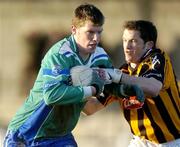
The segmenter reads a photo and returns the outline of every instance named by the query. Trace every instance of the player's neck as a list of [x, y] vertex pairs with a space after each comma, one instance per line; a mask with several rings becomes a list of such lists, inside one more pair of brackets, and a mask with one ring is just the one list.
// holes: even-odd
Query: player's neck
[[89, 60], [88, 59], [90, 55], [91, 54], [86, 54], [82, 52], [79, 52], [79, 54], [83, 61]]

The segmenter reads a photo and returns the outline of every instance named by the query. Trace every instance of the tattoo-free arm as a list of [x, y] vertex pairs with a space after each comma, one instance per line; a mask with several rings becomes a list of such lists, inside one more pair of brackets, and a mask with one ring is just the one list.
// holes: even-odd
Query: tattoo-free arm
[[152, 96], [154, 97], [158, 95], [160, 90], [162, 89], [162, 83], [154, 78], [152, 76], [151, 78], [141, 77], [130, 76], [124, 73], [123, 73], [121, 78], [121, 82], [124, 83], [128, 84], [132, 84], [132, 83], [139, 86], [141, 89], [142, 87], [142, 89], [146, 95]]

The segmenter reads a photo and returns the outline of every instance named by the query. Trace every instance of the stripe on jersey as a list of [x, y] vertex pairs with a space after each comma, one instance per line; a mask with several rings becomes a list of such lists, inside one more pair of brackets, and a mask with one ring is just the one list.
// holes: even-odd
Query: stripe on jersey
[[20, 135], [22, 135], [22, 139], [23, 138], [28, 141], [30, 142], [31, 141], [34, 139], [38, 131], [41, 127], [41, 126], [46, 118], [47, 118], [48, 115], [51, 111], [53, 107], [51, 106], [46, 105], [44, 101], [45, 100], [42, 100], [38, 107], [36, 109], [30, 116], [23, 124], [18, 130], [19, 130]]
[[96, 56], [91, 60], [91, 64], [94, 64], [96, 62], [107, 59], [108, 60], [109, 59], [107, 55], [106, 54], [102, 54], [97, 56]]
[[[148, 105], [146, 104], [148, 103], [144, 103], [143, 108], [145, 113], [149, 119], [150, 121], [151, 119], [151, 125], [149, 125], [153, 127], [152, 128], [156, 137], [156, 140], [158, 140], [158, 142], [166, 142], [166, 139], [163, 133], [161, 127], [163, 126], [158, 126], [155, 120], [153, 119], [155, 118], [159, 118], [161, 117], [159, 113], [158, 114], [158, 110], [155, 112], [157, 113], [153, 113], [154, 111], [153, 112], [151, 111], [150, 110]], [[151, 116], [153, 115], [152, 114], [157, 114], [155, 115]], [[153, 105], [149, 106], [152, 107], [152, 106]], [[156, 106], [154, 105], [155, 108]], [[152, 109], [154, 110], [154, 109], [156, 108]], [[148, 134], [147, 136], [149, 136]]]
[[46, 76], [51, 76], [56, 77], [60, 75], [69, 75], [70, 74], [70, 70], [68, 69], [61, 69], [63, 70], [59, 69], [43, 69], [43, 75]]
[[175, 102], [175, 100], [173, 98], [172, 93], [170, 87], [168, 90], [167, 88], [167, 92], [169, 95], [171, 100], [175, 110], [176, 110], [176, 112], [179, 118], [180, 118], [180, 112], [179, 112], [177, 104], [179, 103]]
[[[166, 107], [163, 102], [160, 96], [159, 96], [154, 99], [154, 100], [157, 105], [157, 103], [159, 104], [157, 108], [160, 114], [168, 129], [174, 137], [175, 138], [177, 139], [179, 136], [179, 135], [178, 131], [174, 125], [174, 123], [172, 121], [168, 111], [172, 111], [171, 110], [167, 110]], [[163, 100], [165, 98], [164, 96]]]
[[62, 54], [66, 56], [69, 57], [74, 54], [71, 53], [73, 52], [68, 51]]

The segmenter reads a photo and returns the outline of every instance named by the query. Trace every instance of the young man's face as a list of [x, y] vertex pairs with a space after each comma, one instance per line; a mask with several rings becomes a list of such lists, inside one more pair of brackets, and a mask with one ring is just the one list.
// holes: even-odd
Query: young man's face
[[96, 47], [100, 41], [101, 35], [103, 29], [102, 26], [95, 26], [92, 22], [88, 21], [83, 25], [84, 26], [78, 27], [72, 26], [72, 34], [73, 34], [77, 44], [80, 52], [83, 54], [89, 54], [94, 52], [96, 48]]
[[146, 51], [147, 48], [148, 50], [148, 47], [141, 37], [140, 36], [140, 32], [135, 30], [133, 30], [125, 29], [123, 33], [123, 38], [122, 36], [123, 42], [123, 46], [124, 50], [125, 58], [128, 63], [133, 63], [137, 64], [142, 56], [143, 56]]

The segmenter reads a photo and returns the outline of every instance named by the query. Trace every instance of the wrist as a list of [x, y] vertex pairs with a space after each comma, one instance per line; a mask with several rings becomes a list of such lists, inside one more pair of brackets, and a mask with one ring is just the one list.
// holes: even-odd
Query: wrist
[[93, 92], [92, 86], [84, 86], [83, 88], [84, 94], [83, 99], [86, 99], [94, 95], [94, 90]]
[[121, 81], [122, 75], [122, 71], [118, 69], [114, 69], [114, 76], [115, 74], [114, 81], [116, 83], [120, 83]]
[[112, 79], [112, 82], [116, 83], [120, 83], [122, 76], [122, 71], [118, 69], [114, 68], [116, 69], [105, 69], [107, 73], [108, 71], [108, 73]]
[[95, 96], [97, 93], [97, 91], [95, 87], [93, 86], [91, 86], [92, 94], [92, 96]]

